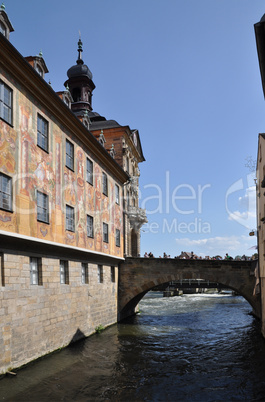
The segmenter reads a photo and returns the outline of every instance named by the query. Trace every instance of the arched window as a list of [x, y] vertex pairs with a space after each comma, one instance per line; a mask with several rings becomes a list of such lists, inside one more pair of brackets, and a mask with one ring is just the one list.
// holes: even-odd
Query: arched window
[[43, 77], [44, 76], [43, 71], [43, 70], [39, 64], [36, 64], [36, 70], [41, 77]]
[[73, 98], [74, 102], [78, 102], [81, 101], [81, 92], [80, 88], [74, 88], [73, 91]]
[[5, 25], [1, 20], [0, 22], [0, 33], [4, 35], [6, 38], [7, 34], [7, 30]]

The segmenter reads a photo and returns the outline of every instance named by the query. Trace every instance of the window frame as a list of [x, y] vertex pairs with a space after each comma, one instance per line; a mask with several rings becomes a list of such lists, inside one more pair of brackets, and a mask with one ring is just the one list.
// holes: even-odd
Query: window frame
[[111, 282], [114, 283], [116, 282], [115, 271], [115, 266], [111, 266]]
[[69, 264], [67, 260], [60, 260], [60, 269], [59, 274], [60, 272], [60, 284], [69, 284]]
[[115, 243], [116, 247], [120, 247], [120, 230], [116, 228], [115, 237]]
[[107, 223], [103, 222], [103, 242], [105, 243], [109, 243], [109, 225]]
[[[12, 88], [8, 86], [5, 82], [0, 79], [0, 118], [8, 124], [12, 126], [13, 122], [13, 92]], [[8, 90], [8, 95], [9, 101], [7, 104], [5, 99], [6, 95], [5, 90]], [[8, 117], [5, 116], [6, 111], [8, 111]]]
[[[87, 156], [86, 163], [86, 181], [93, 186], [93, 161], [89, 158]], [[91, 169], [89, 169], [88, 170], [89, 164]]]
[[74, 144], [70, 141], [67, 139], [66, 138], [65, 147], [65, 166], [69, 169], [73, 171], [74, 171]]
[[88, 284], [89, 282], [89, 276], [88, 267], [88, 263], [83, 263], [85, 262], [81, 263], [81, 283], [84, 284]]
[[30, 284], [35, 286], [36, 285], [42, 285], [42, 271], [41, 258], [35, 257], [30, 257]]
[[[9, 176], [1, 172], [0, 173], [0, 209], [5, 211], [12, 212], [13, 212], [13, 207], [12, 209], [13, 203], [13, 198], [12, 189], [13, 191], [12, 184], [12, 177]], [[5, 191], [3, 181], [5, 179], [6, 179], [9, 187], [9, 193]], [[8, 207], [5, 207], [4, 204], [4, 200], [8, 200]]]
[[6, 37], [7, 37], [7, 28], [3, 21], [1, 19], [0, 22], [0, 33]]
[[43, 78], [44, 78], [44, 72], [42, 66], [38, 63], [36, 63], [35, 68], [35, 69], [39, 75]]
[[102, 193], [106, 196], [108, 196], [108, 177], [106, 173], [104, 172], [102, 172]]
[[75, 211], [74, 207], [71, 206], [66, 204], [65, 217], [65, 229], [72, 232], [75, 232]]
[[104, 279], [103, 270], [103, 266], [102, 264], [98, 264], [98, 283], [103, 283]]
[[[38, 113], [37, 116], [37, 146], [43, 150], [48, 153], [49, 151], [49, 123], [43, 116]], [[41, 129], [44, 127], [44, 130]], [[40, 126], [41, 124], [42, 126], [42, 127]]]
[[89, 215], [87, 215], [87, 237], [92, 238], [94, 238], [94, 220], [93, 216]]
[[115, 185], [115, 203], [118, 205], [120, 205], [120, 188], [116, 183]]
[[[49, 196], [46, 194], [38, 190], [37, 191], [37, 220], [44, 223], [49, 224]], [[44, 205], [45, 203], [47, 204], [43, 206], [42, 201], [44, 201]], [[41, 196], [42, 198], [42, 199], [40, 198]], [[40, 204], [39, 202], [40, 200]]]

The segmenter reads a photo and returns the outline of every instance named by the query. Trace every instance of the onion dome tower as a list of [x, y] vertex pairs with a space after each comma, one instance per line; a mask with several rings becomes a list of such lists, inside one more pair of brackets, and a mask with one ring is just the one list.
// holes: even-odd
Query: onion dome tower
[[77, 64], [71, 67], [67, 72], [68, 80], [64, 83], [65, 87], [69, 90], [73, 99], [71, 106], [72, 111], [79, 117], [81, 117], [92, 111], [92, 93], [95, 88], [95, 85], [92, 79], [92, 74], [90, 70], [87, 65], [85, 65], [82, 59], [83, 45], [80, 37], [79, 39], [78, 44], [78, 58], [76, 62]]

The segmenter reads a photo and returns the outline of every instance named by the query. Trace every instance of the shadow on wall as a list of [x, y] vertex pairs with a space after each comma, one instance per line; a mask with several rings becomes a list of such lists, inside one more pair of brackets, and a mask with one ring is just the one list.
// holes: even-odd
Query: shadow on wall
[[86, 338], [85, 334], [78, 328], [75, 333], [70, 342], [70, 344], [71, 344], [79, 340]]

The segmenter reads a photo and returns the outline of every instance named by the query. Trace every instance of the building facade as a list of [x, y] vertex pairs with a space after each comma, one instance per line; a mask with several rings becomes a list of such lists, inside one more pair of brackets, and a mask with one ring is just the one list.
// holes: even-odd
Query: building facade
[[[265, 134], [259, 134], [258, 145], [256, 178], [257, 178], [256, 182], [257, 216], [257, 232], [258, 254], [258, 268], [256, 272], [256, 276], [257, 282], [255, 291], [260, 292], [261, 300], [261, 311], [262, 333], [265, 338], [265, 224], [264, 226], [265, 220]], [[263, 91], [265, 96], [265, 14], [258, 23], [254, 25], [258, 55]]]
[[[69, 69], [65, 90], [57, 94], [44, 79], [48, 69], [41, 54], [24, 58], [9, 41], [13, 27], [2, 4], [0, 11], [0, 288], [0, 374], [11, 368], [17, 367], [68, 344], [73, 341], [93, 333], [98, 326], [107, 326], [117, 322], [118, 263], [124, 259], [126, 243], [126, 224], [123, 195], [124, 189], [131, 180], [129, 174], [115, 158], [112, 150], [107, 148], [104, 143], [89, 131], [90, 120], [88, 114], [92, 112], [91, 97], [94, 86], [91, 72], [81, 59], [82, 48], [79, 40], [77, 64]], [[82, 83], [82, 93], [79, 92], [80, 75]]]
[[140, 256], [140, 230], [143, 224], [147, 222], [145, 210], [139, 207], [139, 175], [140, 177], [139, 163], [145, 160], [142, 151], [138, 130], [131, 130], [129, 126], [121, 126], [115, 121], [102, 121], [90, 122], [90, 130], [97, 139], [104, 138], [105, 148], [114, 154], [115, 159], [129, 176], [128, 182], [124, 185], [123, 190], [124, 229], [124, 248], [125, 256], [136, 257]]

